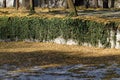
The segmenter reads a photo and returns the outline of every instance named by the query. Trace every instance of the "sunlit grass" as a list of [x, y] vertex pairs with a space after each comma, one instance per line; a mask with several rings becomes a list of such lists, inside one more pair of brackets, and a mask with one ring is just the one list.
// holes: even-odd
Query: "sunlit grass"
[[[64, 8], [49, 8], [51, 9], [47, 8], [35, 8], [36, 13], [32, 15], [29, 15], [29, 10], [28, 10], [21, 8], [18, 10], [17, 10], [14, 8], [0, 8], [0, 16], [5, 16], [12, 17], [16, 16], [21, 17], [27, 17], [25, 16], [30, 17], [39, 17], [52, 18], [57, 17], [58, 18], [62, 18], [67, 17], [67, 14], [59, 14], [59, 12], [57, 14], [53, 12], [55, 12], [58, 11], [65, 12], [69, 12], [69, 10]], [[100, 18], [101, 15], [95, 16], [89, 16], [85, 15], [87, 16], [82, 16], [72, 17], [74, 18], [78, 18], [82, 19], [80, 18], [87, 20], [91, 20], [99, 22], [109, 23], [111, 21], [120, 22], [120, 18], [111, 18], [113, 19], [109, 18], [110, 19], [106, 18], [108, 19], [104, 18]], [[95, 8], [97, 9], [93, 8], [88, 8], [88, 9], [81, 7], [77, 7], [78, 10], [90, 11], [88, 10], [92, 11], [93, 10], [99, 11], [104, 10], [109, 10], [107, 11], [112, 10], [120, 10], [118, 9], [109, 9]], [[55, 14], [51, 14], [51, 12], [54, 13]]]

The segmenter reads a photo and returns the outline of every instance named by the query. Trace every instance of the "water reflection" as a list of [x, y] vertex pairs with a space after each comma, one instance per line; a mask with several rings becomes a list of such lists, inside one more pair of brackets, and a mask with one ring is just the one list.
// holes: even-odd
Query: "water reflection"
[[119, 80], [120, 74], [120, 69], [118, 64], [107, 65], [103, 64], [95, 65], [84, 65], [80, 64], [79, 65], [75, 65], [63, 66], [57, 67], [43, 68], [39, 67], [41, 66], [36, 66], [31, 68], [22, 70], [19, 68], [18, 68], [15, 66], [6, 65], [0, 66], [0, 79], [3, 80], [99, 80], [104, 79], [115, 80]]

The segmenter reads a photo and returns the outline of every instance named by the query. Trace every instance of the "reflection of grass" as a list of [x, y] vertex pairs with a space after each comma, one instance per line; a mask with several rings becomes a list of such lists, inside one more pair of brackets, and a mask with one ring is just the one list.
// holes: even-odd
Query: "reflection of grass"
[[37, 43], [31, 42], [10, 42], [4, 43], [6, 42], [1, 42], [0, 45], [0, 65], [5, 64], [13, 64], [21, 66], [26, 66], [41, 65], [58, 64], [100, 64], [107, 63], [105, 64], [111, 63], [111, 64], [115, 62], [118, 63], [120, 63], [120, 50], [114, 49], [107, 49], [88, 47], [75, 46], [61, 45], [56, 44], [52, 43], [41, 43], [35, 42]]
[[74, 73], [81, 74], [86, 73], [82, 71], [85, 71], [86, 69], [87, 68], [83, 67], [81, 68], [74, 69], [74, 68], [67, 71]]
[[112, 78], [119, 78], [120, 76], [120, 75], [119, 75], [112, 71], [110, 71], [104, 76], [106, 77], [102, 80], [110, 80]]

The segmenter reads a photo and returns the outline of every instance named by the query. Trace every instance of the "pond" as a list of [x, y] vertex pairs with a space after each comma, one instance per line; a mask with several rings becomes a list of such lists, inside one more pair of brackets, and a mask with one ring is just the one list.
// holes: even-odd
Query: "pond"
[[114, 64], [107, 65], [105, 64], [89, 65], [85, 65], [81, 64], [73, 65], [63, 66], [55, 67], [43, 68], [40, 66], [35, 66], [30, 68], [24, 69], [24, 70], [12, 65], [6, 65], [0, 66], [0, 80], [120, 80], [120, 68], [119, 64], [114, 63]]

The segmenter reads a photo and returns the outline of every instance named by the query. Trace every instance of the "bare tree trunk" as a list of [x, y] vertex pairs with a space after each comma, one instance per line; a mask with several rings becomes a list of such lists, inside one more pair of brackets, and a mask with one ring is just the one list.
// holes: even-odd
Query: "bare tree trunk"
[[19, 0], [16, 0], [16, 8], [18, 11], [19, 5]]
[[108, 5], [108, 0], [103, 0], [103, 8], [109, 8]]
[[34, 4], [34, 0], [30, 0], [30, 13], [35, 13]]
[[13, 7], [16, 7], [16, 0], [14, 0], [13, 3]]
[[95, 8], [98, 8], [99, 7], [98, 2], [98, 0], [94, 0], [95, 6]]
[[62, 0], [62, 5], [66, 10], [68, 7], [67, 0]]
[[22, 0], [22, 6], [25, 7], [25, 0]]
[[51, 4], [53, 4], [53, 0], [51, 0]]
[[89, 8], [90, 7], [89, 0], [85, 0], [84, 2], [85, 8]]
[[57, 7], [58, 7], [57, 2], [58, 4], [58, 0], [55, 0], [54, 2], [54, 6]]
[[65, 0], [65, 7], [67, 10], [68, 6], [67, 0]]
[[44, 7], [45, 5], [45, 0], [40, 0], [41, 2], [41, 7]]
[[47, 1], [45, 2], [47, 6], [45, 7], [49, 8], [49, 0], [45, 0]]
[[3, 8], [6, 8], [6, 0], [3, 0]]
[[74, 5], [72, 0], [67, 0], [68, 5], [71, 10], [72, 13], [73, 11], [74, 15], [75, 16], [79, 15], [77, 13], [77, 11]]
[[38, 7], [41, 7], [41, 0], [38, 0]]
[[111, 0], [111, 8], [114, 8], [115, 2], [115, 0]]

